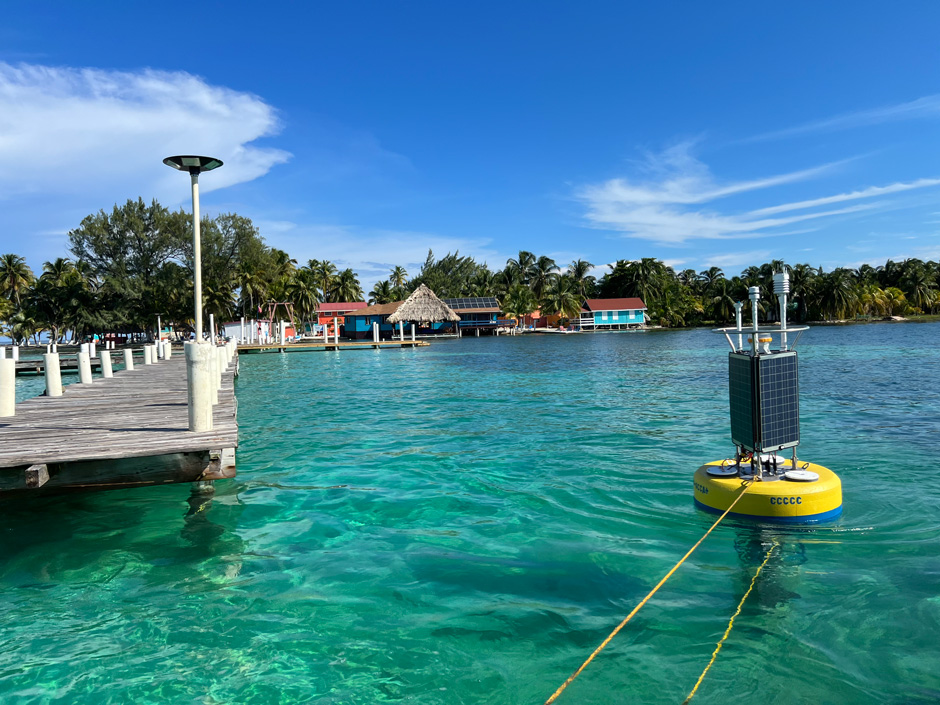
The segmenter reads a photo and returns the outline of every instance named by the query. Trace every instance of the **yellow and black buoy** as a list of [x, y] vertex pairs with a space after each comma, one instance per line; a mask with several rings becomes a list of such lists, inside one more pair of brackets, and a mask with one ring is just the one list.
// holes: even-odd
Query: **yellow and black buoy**
[[[840, 478], [826, 467], [797, 460], [796, 448], [799, 444], [799, 391], [796, 342], [807, 327], [786, 327], [786, 300], [789, 289], [788, 274], [774, 275], [774, 288], [780, 303], [780, 328], [759, 328], [757, 317], [758, 287], [748, 289], [754, 323], [746, 332], [741, 325], [741, 303], [736, 303], [737, 328], [720, 329], [733, 349], [729, 356], [729, 393], [732, 440], [736, 447], [735, 458], [706, 463], [694, 473], [694, 499], [696, 506], [707, 511], [722, 513], [734, 504], [733, 515], [776, 523], [813, 523], [835, 519], [842, 513], [842, 491]], [[750, 333], [749, 349], [744, 349], [742, 337], [745, 332]], [[786, 459], [777, 452], [792, 448], [792, 457]], [[771, 350], [774, 334], [779, 335], [779, 347]], [[797, 333], [793, 346], [788, 346], [788, 335]]]

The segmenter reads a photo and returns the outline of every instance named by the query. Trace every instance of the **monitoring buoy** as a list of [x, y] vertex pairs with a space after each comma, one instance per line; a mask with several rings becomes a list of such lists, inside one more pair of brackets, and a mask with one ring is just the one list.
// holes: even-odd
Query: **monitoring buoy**
[[[806, 326], [787, 327], [786, 312], [789, 277], [785, 272], [774, 275], [774, 289], [780, 304], [780, 327], [759, 327], [757, 317], [758, 287], [749, 288], [753, 322], [749, 330], [742, 329], [741, 302], [736, 303], [736, 327], [714, 331], [724, 334], [733, 351], [729, 354], [729, 395], [732, 439], [736, 450], [734, 458], [708, 462], [694, 473], [694, 499], [696, 506], [707, 511], [723, 513], [740, 497], [731, 515], [778, 523], [812, 523], [836, 519], [842, 512], [841, 480], [834, 472], [822, 466], [799, 460], [795, 451], [799, 443], [799, 390], [796, 345]], [[778, 335], [778, 348], [772, 349], [773, 335]], [[749, 334], [747, 350], [742, 344], [745, 332]], [[784, 449], [793, 452], [789, 459], [780, 454]], [[788, 335], [794, 333], [797, 339], [789, 346]], [[746, 484], [748, 492], [741, 496]]]

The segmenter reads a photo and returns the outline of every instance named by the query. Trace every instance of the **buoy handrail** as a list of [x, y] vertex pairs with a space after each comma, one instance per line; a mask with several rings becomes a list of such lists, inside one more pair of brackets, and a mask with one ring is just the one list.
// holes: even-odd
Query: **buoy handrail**
[[703, 535], [642, 600], [621, 622], [568, 679], [545, 701], [545, 705], [551, 705], [562, 693], [581, 673], [587, 666], [612, 640], [667, 581], [701, 544], [708, 536], [725, 518], [737, 503], [746, 493], [752, 482], [744, 481], [742, 490], [737, 497], [724, 512]]
[[[749, 335], [776, 334], [781, 336], [781, 344], [783, 345], [784, 338], [791, 333], [796, 333], [796, 338], [785, 346], [791, 350], [796, 347], [803, 333], [807, 330], [809, 330], [809, 326], [776, 326], [774, 327], [741, 328], [735, 327], [727, 327], [714, 329], [710, 332], [723, 334], [731, 347], [732, 351], [739, 352], [743, 347], [743, 343], [742, 339], [745, 334]], [[733, 334], [738, 338], [739, 344], [735, 345], [732, 335]]]

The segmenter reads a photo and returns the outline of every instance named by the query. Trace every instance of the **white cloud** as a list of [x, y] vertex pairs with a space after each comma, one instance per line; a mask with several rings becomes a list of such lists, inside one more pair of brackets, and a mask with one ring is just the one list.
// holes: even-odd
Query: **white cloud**
[[759, 250], [755, 251], [730, 253], [708, 257], [705, 261], [705, 267], [718, 267], [722, 268], [746, 265], [767, 261], [770, 257], [770, 251], [766, 250]]
[[90, 195], [108, 193], [111, 202], [116, 195], [154, 197], [176, 203], [187, 190], [184, 178], [161, 163], [164, 157], [176, 154], [199, 153], [223, 159], [224, 167], [200, 180], [204, 192], [256, 179], [291, 156], [285, 151], [252, 144], [258, 139], [276, 134], [279, 124], [275, 110], [256, 95], [212, 85], [189, 73], [153, 71], [127, 72], [20, 64], [16, 66], [0, 62], [0, 193], [4, 198], [26, 193]]
[[795, 136], [808, 133], [845, 129], [913, 119], [935, 119], [940, 117], [940, 95], [929, 95], [908, 102], [846, 113], [829, 118], [813, 121], [789, 128], [765, 133], [743, 140], [743, 142], [761, 141]]
[[[632, 237], [673, 245], [696, 239], [741, 239], [793, 233], [783, 228], [802, 222], [859, 212], [881, 206], [882, 202], [865, 203], [827, 210], [812, 210], [821, 206], [874, 197], [923, 187], [940, 185], [940, 179], [927, 179], [878, 187], [798, 202], [781, 204], [744, 212], [723, 212], [714, 207], [704, 207], [729, 196], [811, 179], [825, 174], [844, 162], [833, 163], [794, 172], [725, 184], [718, 184], [706, 166], [691, 155], [688, 143], [671, 148], [660, 155], [649, 156], [641, 177], [632, 179], [619, 178], [581, 188], [576, 194], [586, 207], [586, 219], [591, 226], [621, 232]], [[797, 214], [792, 211], [812, 211]]]

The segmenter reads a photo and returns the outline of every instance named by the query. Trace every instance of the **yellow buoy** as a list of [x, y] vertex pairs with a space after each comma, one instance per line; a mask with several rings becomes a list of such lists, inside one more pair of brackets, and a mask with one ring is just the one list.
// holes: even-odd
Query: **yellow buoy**
[[[764, 475], [760, 480], [753, 483], [731, 514], [776, 523], [812, 523], [836, 519], [842, 513], [842, 492], [840, 479], [834, 472], [822, 466], [810, 463], [800, 463], [796, 471], [785, 472], [785, 468], [773, 476]], [[702, 465], [694, 474], [694, 497], [696, 505], [705, 510], [717, 513], [723, 513], [741, 492], [743, 483], [752, 481], [751, 476], [741, 474], [750, 470], [748, 464], [736, 466], [734, 460], [719, 460]]]

